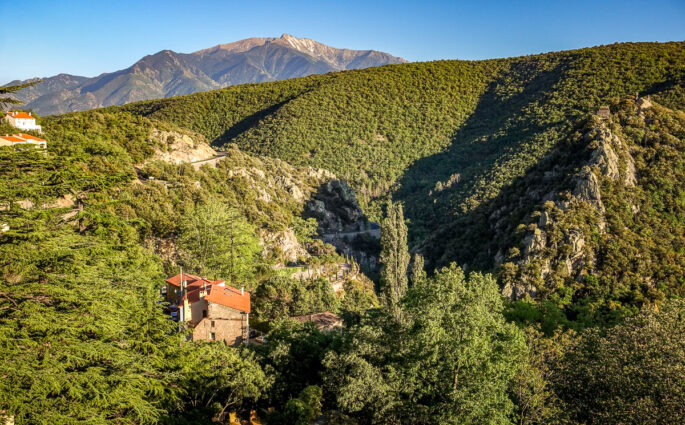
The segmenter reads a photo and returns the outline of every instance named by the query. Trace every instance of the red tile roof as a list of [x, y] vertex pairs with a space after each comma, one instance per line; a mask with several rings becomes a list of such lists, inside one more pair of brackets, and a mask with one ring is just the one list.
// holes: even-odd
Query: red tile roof
[[36, 118], [24, 112], [12, 111], [14, 112], [8, 112], [8, 116], [9, 115], [14, 118], [25, 119], [34, 119]]
[[14, 143], [18, 143], [27, 142], [27, 140], [22, 138], [17, 137], [13, 135], [14, 136], [0, 136], [0, 138]]
[[187, 288], [189, 291], [197, 288], [201, 288], [206, 287], [208, 288], [214, 285], [225, 285], [225, 282], [221, 280], [211, 281], [203, 277], [200, 280], [196, 280], [191, 283], [188, 283]]
[[22, 138], [36, 141], [41, 142], [45, 142], [46, 140], [39, 138], [29, 134], [23, 133], [19, 133], [17, 134], [13, 134], [13, 136], [21, 137]]
[[[199, 294], [205, 287], [208, 294], [205, 298], [206, 301], [214, 303], [238, 310], [246, 313], [250, 313], [250, 294], [249, 292], [234, 288], [225, 284], [225, 281], [221, 280], [211, 281], [204, 277], [197, 276], [184, 273], [183, 276], [187, 283], [187, 292], [188, 302], [191, 304], [200, 300]], [[180, 274], [165, 280], [170, 284], [180, 288], [181, 276]], [[182, 297], [178, 307], [182, 307], [185, 297]]]
[[206, 301], [214, 303], [238, 310], [245, 313], [250, 313], [250, 293], [246, 291], [242, 291], [238, 289], [228, 286], [214, 285], [205, 299]]
[[185, 296], [182, 297], [179, 304], [179, 308], [183, 308], [183, 302], [187, 297], [189, 304], [192, 304], [201, 300], [200, 295], [201, 289], [194, 289], [196, 290], [188, 291]]
[[[181, 285], [181, 274], [177, 275], [167, 279], [166, 282], [175, 286], [180, 287]], [[187, 282], [189, 284], [198, 280], [199, 280], [203, 279], [201, 277], [185, 273], [183, 273], [183, 276]]]

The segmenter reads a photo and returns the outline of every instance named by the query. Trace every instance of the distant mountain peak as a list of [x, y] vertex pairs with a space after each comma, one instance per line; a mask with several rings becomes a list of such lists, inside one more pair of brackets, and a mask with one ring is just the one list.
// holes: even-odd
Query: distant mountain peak
[[291, 47], [299, 51], [304, 52], [311, 54], [316, 54], [317, 49], [335, 49], [323, 44], [310, 39], [304, 38], [298, 38], [290, 35], [286, 33], [284, 33], [279, 40], [286, 43]]
[[279, 80], [350, 69], [356, 69], [407, 62], [403, 59], [381, 52], [369, 50], [355, 50], [335, 48], [307, 38], [300, 38], [284, 33], [279, 37], [263, 38], [255, 37], [218, 45], [187, 54], [175, 52], [167, 49], [145, 56], [128, 68], [90, 78], [62, 74], [44, 79], [41, 84], [19, 91], [16, 97], [25, 102], [25, 106], [43, 115], [76, 111], [143, 100], [181, 95], [239, 84]]

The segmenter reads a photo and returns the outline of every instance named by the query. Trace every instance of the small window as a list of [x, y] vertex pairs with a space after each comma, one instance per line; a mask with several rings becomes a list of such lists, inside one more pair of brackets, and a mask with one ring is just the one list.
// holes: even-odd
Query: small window
[[214, 332], [210, 332], [210, 340], [216, 340], [216, 337]]
[[215, 326], [215, 321], [211, 321], [210, 323], [212, 328], [213, 327]]
[[203, 318], [206, 318], [207, 316], [207, 310], [203, 310], [202, 314]]

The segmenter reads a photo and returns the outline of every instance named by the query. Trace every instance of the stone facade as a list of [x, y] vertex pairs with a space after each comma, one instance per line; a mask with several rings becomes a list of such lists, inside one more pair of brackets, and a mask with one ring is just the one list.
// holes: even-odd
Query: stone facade
[[248, 319], [249, 315], [228, 307], [213, 303], [207, 303], [207, 317], [203, 318], [194, 326], [193, 333], [193, 340], [210, 340], [223, 341], [228, 345], [232, 346], [240, 344], [243, 340], [243, 336], [248, 334], [249, 328], [249, 323]]

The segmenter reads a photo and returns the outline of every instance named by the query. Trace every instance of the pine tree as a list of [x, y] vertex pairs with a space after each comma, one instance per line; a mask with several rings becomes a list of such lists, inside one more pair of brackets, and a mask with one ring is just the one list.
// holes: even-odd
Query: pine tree
[[17, 104], [22, 103], [22, 102], [10, 96], [11, 94], [16, 92], [24, 88], [32, 86], [42, 81], [35, 81], [28, 83], [19, 85], [9, 86], [0, 87], [0, 109], [4, 109], [6, 105]]
[[408, 278], [407, 274], [410, 258], [407, 246], [407, 228], [404, 221], [402, 205], [389, 202], [387, 209], [387, 213], [381, 227], [381, 243], [382, 247], [380, 259], [381, 265], [381, 288], [383, 301], [390, 314], [398, 320], [401, 314], [399, 303], [408, 286]]

